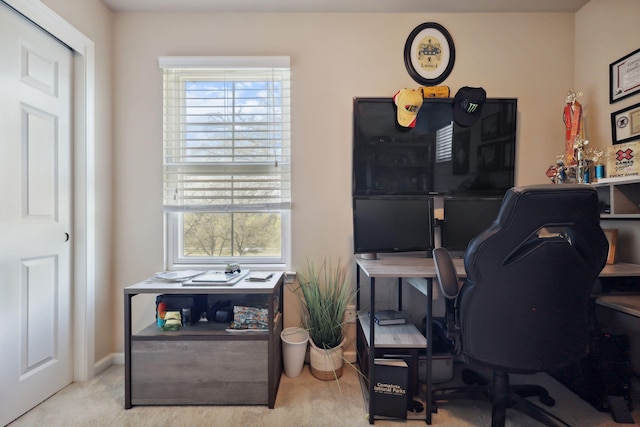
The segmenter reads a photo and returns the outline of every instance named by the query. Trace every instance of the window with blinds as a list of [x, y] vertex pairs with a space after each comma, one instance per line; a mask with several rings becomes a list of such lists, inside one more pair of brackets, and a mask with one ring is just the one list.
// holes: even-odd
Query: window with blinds
[[449, 125], [442, 128], [436, 131], [436, 163], [441, 163], [453, 160], [452, 159], [452, 149], [453, 127], [453, 121]]
[[202, 262], [234, 262], [283, 263], [287, 249], [288, 221], [291, 198], [290, 111], [290, 73], [288, 57], [162, 57], [159, 62], [163, 72], [163, 147], [164, 151], [163, 174], [164, 209], [170, 220], [169, 252], [174, 255], [171, 264]]

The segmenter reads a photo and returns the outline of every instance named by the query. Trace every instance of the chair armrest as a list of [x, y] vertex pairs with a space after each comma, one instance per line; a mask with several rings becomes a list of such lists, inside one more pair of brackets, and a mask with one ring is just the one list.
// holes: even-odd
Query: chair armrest
[[436, 269], [436, 274], [441, 291], [446, 299], [454, 299], [458, 296], [459, 288], [459, 280], [454, 263], [449, 253], [445, 248], [440, 247], [434, 249], [432, 253]]

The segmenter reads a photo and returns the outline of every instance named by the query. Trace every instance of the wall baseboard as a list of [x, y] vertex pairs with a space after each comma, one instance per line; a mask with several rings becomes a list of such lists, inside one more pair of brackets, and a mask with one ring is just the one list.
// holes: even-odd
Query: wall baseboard
[[356, 351], [354, 350], [347, 350], [349, 351], [345, 351], [343, 354], [344, 359], [349, 363], [355, 363], [356, 361]]
[[113, 365], [124, 365], [124, 353], [112, 353], [95, 363], [94, 368], [94, 375], [97, 375], [103, 372], [107, 369]]
[[[113, 365], [124, 365], [124, 353], [113, 353], [98, 361], [95, 365], [95, 376], [101, 373]], [[357, 358], [355, 350], [348, 350], [343, 353], [344, 360], [351, 364], [356, 363]], [[305, 362], [308, 363], [308, 360]]]

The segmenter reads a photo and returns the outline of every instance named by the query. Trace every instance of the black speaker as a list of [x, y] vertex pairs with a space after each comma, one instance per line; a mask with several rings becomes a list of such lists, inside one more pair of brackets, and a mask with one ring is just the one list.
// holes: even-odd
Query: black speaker
[[207, 320], [220, 323], [228, 323], [232, 321], [234, 316], [233, 311], [233, 306], [230, 300], [225, 300], [223, 301], [219, 301], [212, 305], [207, 311]]

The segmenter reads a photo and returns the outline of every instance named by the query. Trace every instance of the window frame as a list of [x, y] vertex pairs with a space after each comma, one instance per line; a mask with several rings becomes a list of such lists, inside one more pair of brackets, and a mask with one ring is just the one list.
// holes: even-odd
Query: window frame
[[[199, 208], [194, 210], [180, 209], [165, 209], [164, 216], [164, 247], [165, 269], [170, 270], [201, 268], [210, 268], [231, 263], [240, 263], [243, 267], [264, 270], [289, 270], [291, 265], [291, 205], [287, 207], [263, 207], [234, 210], [233, 213], [251, 212], [260, 212], [279, 213], [281, 230], [280, 229], [281, 251], [280, 256], [270, 257], [266, 256], [190, 257], [183, 256], [183, 215], [184, 211], [201, 212], [221, 212], [221, 208], [212, 206], [212, 210]], [[160, 68], [225, 68], [251, 67], [268, 68], [277, 63], [280, 67], [284, 60], [289, 68], [289, 57], [160, 57]], [[165, 93], [163, 88], [163, 106], [165, 102]], [[291, 151], [291, 139], [289, 139], [289, 154]], [[291, 175], [289, 171], [289, 187], [291, 182]], [[291, 96], [289, 92], [288, 99], [290, 104]], [[163, 181], [165, 174], [163, 166]], [[165, 150], [163, 141], [163, 152]]]
[[239, 262], [243, 267], [264, 270], [275, 270], [290, 269], [291, 261], [291, 210], [280, 210], [281, 220], [281, 246], [282, 252], [280, 257], [220, 257], [214, 261], [213, 257], [187, 257], [181, 256], [182, 242], [182, 212], [165, 212], [165, 250], [166, 268], [169, 270], [175, 270], [183, 268], [205, 268], [222, 265], [233, 262]]

